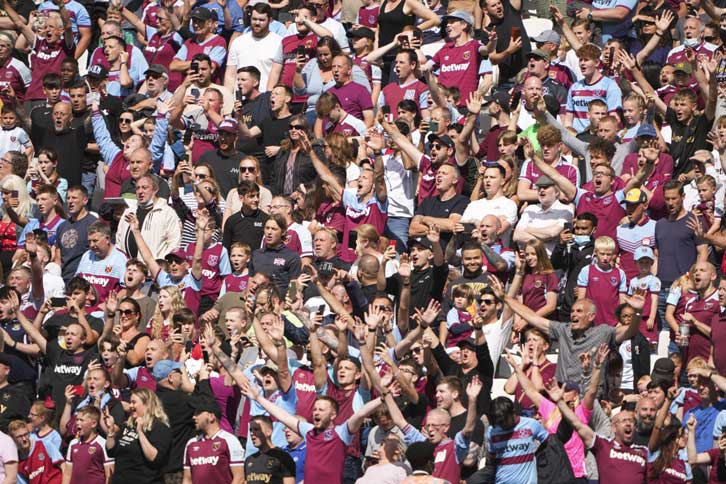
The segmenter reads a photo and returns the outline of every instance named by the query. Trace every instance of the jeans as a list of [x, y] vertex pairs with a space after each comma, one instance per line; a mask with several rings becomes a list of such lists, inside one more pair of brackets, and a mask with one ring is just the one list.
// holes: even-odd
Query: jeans
[[361, 458], [348, 455], [346, 455], [344, 464], [343, 477], [343, 484], [354, 484], [362, 475], [362, 465]]
[[82, 172], [82, 179], [81, 183], [88, 191], [88, 202], [90, 207], [93, 197], [93, 192], [94, 194], [97, 178], [96, 172]]
[[388, 217], [384, 235], [390, 239], [396, 241], [396, 251], [400, 253], [404, 252], [407, 247], [409, 228], [411, 218], [399, 217]]

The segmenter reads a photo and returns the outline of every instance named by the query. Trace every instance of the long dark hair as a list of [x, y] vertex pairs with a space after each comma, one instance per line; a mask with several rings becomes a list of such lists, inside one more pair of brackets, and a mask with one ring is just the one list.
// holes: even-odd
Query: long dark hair
[[657, 477], [667, 468], [676, 457], [679, 451], [678, 440], [684, 430], [679, 424], [670, 424], [661, 431], [660, 443], [660, 453], [653, 464], [652, 470], [653, 476]]

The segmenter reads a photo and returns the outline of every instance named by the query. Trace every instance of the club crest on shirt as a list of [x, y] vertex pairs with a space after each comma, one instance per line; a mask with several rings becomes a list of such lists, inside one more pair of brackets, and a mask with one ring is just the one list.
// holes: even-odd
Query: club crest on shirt
[[105, 272], [107, 273], [111, 273], [113, 270], [113, 266], [106, 266], [105, 268]]
[[96, 447], [94, 446], [92, 446], [88, 448], [88, 453], [91, 455], [95, 454], [96, 451]]
[[39, 453], [38, 458], [41, 462], [42, 461], [45, 459], [45, 454], [41, 452], [42, 453]]
[[463, 54], [463, 58], [464, 60], [468, 60], [471, 56], [471, 52], [469, 51], [465, 51]]
[[704, 308], [705, 310], [709, 310], [713, 307], [713, 303], [709, 302], [707, 302], [706, 304], [705, 302]]
[[217, 264], [219, 260], [219, 256], [217, 255], [211, 255], [208, 257], [208, 261], [210, 265], [215, 265]]
[[334, 437], [334, 429], [329, 429], [324, 432], [323, 437], [325, 441], [329, 441], [333, 439]]
[[617, 285], [617, 278], [613, 276], [611, 277], [610, 278], [610, 282], [613, 286]]
[[214, 444], [213, 442], [212, 449], [214, 451], [218, 451], [220, 449], [221, 445], [221, 443], [219, 442], [215, 442]]
[[542, 287], [542, 281], [540, 280], [535, 280], [533, 284], [534, 287], [538, 289]]
[[650, 247], [651, 245], [651, 241], [649, 237], [642, 238], [641, 245], [645, 247]]
[[283, 258], [275, 258], [273, 261], [273, 265], [278, 266], [284, 266], [285, 264], [285, 259]]

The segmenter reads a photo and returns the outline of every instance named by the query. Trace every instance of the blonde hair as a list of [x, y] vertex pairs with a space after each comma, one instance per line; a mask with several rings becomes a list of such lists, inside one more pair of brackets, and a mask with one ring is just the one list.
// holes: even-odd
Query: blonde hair
[[705, 368], [709, 367], [707, 362], [703, 357], [697, 356], [690, 360], [686, 367], [686, 371], [689, 372], [693, 369], [700, 368]]
[[615, 251], [616, 247], [615, 241], [611, 237], [607, 236], [600, 236], [595, 240], [594, 247], [595, 251], [608, 251], [606, 250]]
[[[32, 216], [33, 203], [28, 193], [26, 182], [18, 176], [13, 174], [9, 174], [4, 177], [0, 183], [0, 189], [7, 191], [17, 191], [19, 204], [15, 211], [19, 216], [28, 218]], [[4, 217], [7, 213], [4, 205], [0, 208], [0, 212]]]
[[[185, 307], [183, 296], [178, 287], [174, 285], [169, 285], [161, 288], [160, 291], [166, 291], [169, 295], [171, 299], [171, 308], [169, 316], [170, 320], [175, 312]], [[161, 338], [163, 324], [165, 319], [157, 302], [154, 313], [151, 319], [151, 338], [154, 339]]]
[[[146, 432], [150, 431], [153, 425], [154, 421], [161, 421], [165, 426], [170, 426], [168, 417], [162, 405], [156, 394], [145, 388], [139, 388], [132, 390], [131, 395], [136, 396], [141, 400], [146, 407], [144, 415], [141, 417], [142, 427]], [[135, 429], [137, 425], [135, 417], [130, 417], [126, 423], [132, 428]]]

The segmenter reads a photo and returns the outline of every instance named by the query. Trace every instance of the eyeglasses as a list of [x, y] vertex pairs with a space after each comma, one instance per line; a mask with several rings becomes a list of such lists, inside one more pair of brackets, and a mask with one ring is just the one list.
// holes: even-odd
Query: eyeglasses
[[705, 36], [704, 39], [707, 42], [712, 43], [716, 41], [717, 39], [717, 37], [715, 36]]
[[375, 306], [373, 307], [379, 311], [388, 312], [392, 312], [393, 310], [393, 308], [389, 306], [379, 305], [380, 306]]
[[595, 177], [600, 176], [610, 177], [612, 175], [608, 172], [593, 172], [593, 176]]
[[305, 130], [305, 127], [302, 125], [289, 125], [289, 129], [292, 130], [297, 130], [301, 131]]
[[252, 166], [240, 166], [239, 168], [240, 172], [254, 172], [256, 169], [256, 167]]
[[120, 124], [130, 124], [134, 121], [132, 119], [126, 118], [120, 118], [119, 121]]
[[119, 313], [124, 316], [128, 316], [131, 315], [136, 314], [136, 311], [134, 310], [129, 309], [125, 309], [123, 310], [119, 310]]
[[421, 347], [417, 347], [415, 348], [411, 348], [411, 352], [415, 354], [418, 354], [422, 352], [423, 350], [423, 348]]

